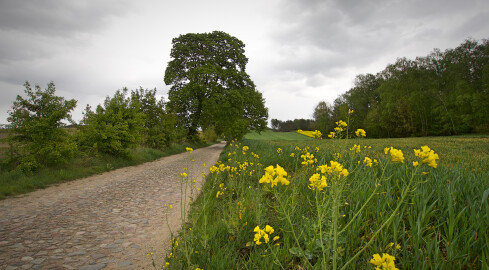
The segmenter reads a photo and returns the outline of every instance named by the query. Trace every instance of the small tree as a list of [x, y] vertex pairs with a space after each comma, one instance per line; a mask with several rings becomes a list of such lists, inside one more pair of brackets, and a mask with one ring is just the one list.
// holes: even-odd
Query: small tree
[[42, 165], [53, 165], [67, 162], [74, 156], [77, 146], [75, 142], [62, 127], [65, 126], [63, 119], [72, 123], [71, 112], [76, 106], [76, 100], [66, 100], [55, 95], [55, 84], [51, 81], [44, 91], [39, 85], [35, 85], [35, 90], [33, 90], [28, 82], [26, 82], [24, 91], [27, 96], [26, 98], [18, 95], [9, 114], [8, 120], [9, 124], [9, 142], [11, 146], [10, 158], [15, 162], [19, 164], [22, 170], [29, 173]]
[[121, 91], [117, 91], [112, 98], [107, 96], [103, 106], [99, 104], [94, 113], [88, 104], [82, 122], [80, 136], [80, 141], [83, 146], [88, 147], [95, 151], [114, 155], [129, 156], [128, 148], [136, 147], [142, 138], [141, 134], [144, 122], [144, 115], [140, 110], [139, 100], [126, 97], [127, 93], [127, 87]]
[[131, 98], [138, 101], [140, 105], [139, 111], [144, 114], [144, 122], [143, 126], [144, 128], [142, 142], [144, 145], [152, 148], [159, 149], [168, 146], [177, 139], [178, 135], [176, 124], [176, 116], [168, 113], [165, 110], [165, 103], [163, 98], [157, 101], [156, 94], [156, 89], [151, 90], [139, 88], [139, 90], [131, 91]]

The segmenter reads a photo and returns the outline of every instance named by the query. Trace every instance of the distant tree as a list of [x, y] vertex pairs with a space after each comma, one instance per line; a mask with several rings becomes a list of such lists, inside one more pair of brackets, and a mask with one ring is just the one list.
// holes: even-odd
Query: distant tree
[[71, 112], [76, 106], [76, 99], [66, 100], [63, 97], [55, 96], [55, 84], [51, 81], [43, 91], [39, 85], [35, 85], [35, 90], [33, 90], [28, 82], [26, 82], [24, 91], [27, 96], [26, 98], [18, 95], [9, 114], [8, 120], [9, 124], [9, 142], [12, 148], [10, 153], [10, 157], [14, 162], [18, 162], [22, 170], [28, 173], [43, 165], [52, 165], [65, 163], [74, 157], [77, 147], [75, 141], [70, 137], [66, 130], [62, 128], [65, 124], [62, 120], [72, 122], [71, 116]]
[[313, 116], [316, 125], [315, 129], [319, 130], [324, 134], [332, 130], [334, 121], [333, 122], [332, 115], [333, 111], [331, 106], [327, 103], [324, 101], [322, 101], [318, 103], [314, 109]]
[[142, 139], [142, 135], [144, 122], [144, 115], [140, 110], [140, 104], [138, 99], [133, 99], [126, 97], [128, 91], [125, 87], [122, 91], [117, 91], [111, 99], [108, 95], [103, 105], [98, 105], [95, 111], [92, 110], [88, 104], [82, 122], [80, 136], [80, 143], [84, 146], [96, 151], [113, 155], [128, 156], [128, 149], [136, 147]]
[[261, 93], [256, 90], [253, 82], [245, 70], [248, 60], [244, 54], [244, 43], [235, 37], [223, 32], [215, 31], [211, 33], [181, 35], [172, 42], [171, 60], [166, 68], [164, 80], [167, 85], [171, 85], [169, 92], [169, 101], [167, 105], [168, 109], [176, 113], [180, 124], [186, 128], [188, 138], [195, 138], [199, 129], [213, 128], [218, 135], [223, 135], [226, 139], [239, 138], [250, 130], [263, 130], [266, 126], [266, 121], [268, 117], [268, 112], [264, 105], [264, 100]]
[[271, 119], [271, 128], [276, 131], [278, 131], [280, 127], [280, 123], [281, 121], [277, 119]]
[[158, 100], [156, 96], [156, 89], [151, 90], [139, 88], [141, 89], [131, 91], [131, 98], [140, 103], [139, 111], [144, 114], [144, 121], [142, 135], [142, 143], [146, 146], [157, 149], [160, 149], [168, 146], [178, 138], [178, 132], [176, 126], [176, 116], [165, 111], [165, 103], [163, 97]]

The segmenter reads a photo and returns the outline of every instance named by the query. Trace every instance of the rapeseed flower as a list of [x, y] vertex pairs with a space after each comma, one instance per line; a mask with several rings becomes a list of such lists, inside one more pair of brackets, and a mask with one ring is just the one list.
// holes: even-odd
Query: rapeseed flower
[[389, 148], [385, 148], [384, 151], [385, 154], [390, 153], [391, 159], [394, 162], [399, 162], [404, 163], [404, 158], [403, 154], [401, 150], [391, 147]]
[[326, 177], [324, 175], [322, 176], [318, 173], [314, 173], [309, 179], [310, 183], [308, 187], [308, 188], [312, 190], [317, 189], [318, 191], [322, 191], [323, 188], [327, 187]]
[[287, 177], [287, 173], [281, 166], [277, 164], [275, 168], [272, 166], [265, 168], [265, 172], [264, 174], [259, 181], [259, 183], [271, 184], [271, 187], [277, 186], [278, 184], [279, 183], [283, 185], [288, 185], [291, 183], [285, 178]]
[[328, 138], [336, 138], [336, 133], [334, 132], [330, 132], [330, 135], [329, 133]]
[[361, 129], [357, 129], [357, 131], [355, 131], [356, 136], [358, 137], [362, 136], [360, 137], [365, 137], [366, 135], [366, 134], [365, 130]]
[[314, 137], [315, 138], [320, 139], [322, 138], [322, 134], [319, 130], [315, 130], [312, 134]]
[[[255, 233], [254, 238], [256, 245], [259, 245], [263, 243], [260, 240], [262, 239], [262, 237], [266, 244], [267, 242], [268, 244], [270, 235], [274, 233], [274, 230], [272, 226], [266, 225], [264, 229], [260, 229], [259, 225], [255, 227], [253, 232]], [[275, 241], [277, 236], [272, 239]]]
[[439, 156], [431, 149], [427, 146], [422, 146], [421, 149], [414, 149], [414, 152], [415, 156], [421, 159], [422, 159], [422, 163], [427, 163], [429, 167], [437, 168], [437, 161], [439, 160]]
[[339, 127], [347, 127], [347, 123], [341, 120], [340, 119], [337, 123], [336, 121], [336, 125]]
[[373, 166], [372, 159], [368, 158], [370, 157], [365, 157], [363, 161], [363, 163], [366, 165], [364, 166], [371, 167]]
[[359, 145], [353, 144], [355, 145], [351, 148], [350, 149], [351, 151], [355, 151], [356, 153], [360, 153], [361, 151], [361, 146]]
[[395, 267], [395, 257], [390, 255], [386, 253], [383, 253], [382, 257], [378, 254], [374, 254], [372, 260], [371, 258], [370, 263], [376, 266], [375, 269], [378, 270], [397, 270], [399, 269]]
[[308, 152], [307, 152], [299, 156], [304, 160], [300, 163], [304, 166], [308, 166], [311, 165], [315, 163], [317, 163], [317, 159], [314, 156], [314, 155]]

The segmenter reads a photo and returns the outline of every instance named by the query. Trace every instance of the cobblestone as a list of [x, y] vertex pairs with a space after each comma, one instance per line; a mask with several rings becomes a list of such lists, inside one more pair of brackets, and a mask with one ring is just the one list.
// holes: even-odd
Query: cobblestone
[[[83, 270], [116, 269], [153, 269], [151, 259], [146, 254], [152, 252], [157, 266], [163, 265], [165, 254], [170, 242], [170, 234], [163, 214], [164, 204], [172, 204], [173, 208], [169, 214], [168, 221], [173, 231], [180, 229], [180, 174], [192, 158], [194, 161], [188, 173], [197, 180], [196, 186], [200, 187], [202, 183], [201, 175], [217, 160], [224, 145], [218, 144], [209, 147], [195, 150], [191, 153], [183, 153], [133, 167], [128, 167], [62, 184], [33, 192], [22, 196], [10, 198], [0, 201], [0, 269], [79, 269]], [[203, 168], [202, 163], [210, 164]]]

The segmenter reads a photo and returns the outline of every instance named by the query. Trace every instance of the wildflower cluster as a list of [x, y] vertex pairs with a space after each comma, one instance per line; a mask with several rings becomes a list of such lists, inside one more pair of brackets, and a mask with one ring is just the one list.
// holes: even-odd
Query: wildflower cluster
[[335, 122], [337, 126], [337, 127], [334, 128], [335, 132], [338, 133], [344, 131], [344, 127], [345, 128], [348, 126], [347, 123], [342, 120], [338, 120], [340, 121]]
[[343, 168], [343, 165], [338, 162], [334, 161], [330, 161], [330, 166], [326, 165], [328, 164], [318, 166], [316, 170], [321, 172], [323, 174], [328, 173], [326, 174], [333, 175], [337, 175], [338, 181], [341, 177], [345, 177], [349, 175], [349, 173], [347, 169]]
[[353, 144], [355, 145], [351, 148], [350, 149], [351, 151], [355, 151], [356, 153], [360, 153], [361, 151], [361, 146], [359, 145]]
[[192, 153], [193, 152], [193, 148], [187, 147], [186, 146], [186, 151]]
[[422, 146], [421, 149], [414, 149], [414, 153], [416, 157], [422, 159], [422, 163], [427, 163], [429, 167], [437, 168], [437, 162], [439, 158], [438, 154], [436, 153], [427, 146]]
[[314, 173], [309, 179], [310, 183], [308, 187], [308, 188], [312, 190], [316, 189], [320, 192], [323, 188], [327, 187], [327, 183], [326, 180], [327, 180], [326, 176], [322, 175], [318, 174], [320, 173]]
[[277, 164], [278, 165], [274, 168], [273, 166], [269, 166], [265, 168], [265, 172], [264, 174], [259, 181], [259, 183], [271, 184], [272, 188], [280, 183], [280, 184], [285, 185], [289, 185], [290, 183], [291, 182], [286, 179], [287, 173], [282, 167]]
[[404, 163], [404, 157], [402, 151], [394, 148], [392, 147], [388, 148], [386, 148], [385, 147], [384, 152], [387, 156], [388, 153], [390, 153], [391, 159], [394, 162], [399, 162]]
[[317, 163], [317, 159], [314, 156], [314, 155], [308, 152], [306, 152], [300, 156], [303, 160], [301, 163], [303, 166], [307, 166], [311, 165], [315, 163]]
[[366, 137], [366, 133], [364, 129], [357, 129], [357, 131], [355, 131], [355, 135], [358, 137]]
[[[269, 241], [270, 236], [274, 233], [274, 230], [272, 226], [266, 225], [264, 229], [260, 229], [259, 225], [258, 227], [257, 225], [254, 229], [255, 236], [254, 234], [254, 240], [256, 244], [257, 245], [259, 245], [263, 243], [260, 241], [263, 237], [264, 242], [266, 243], [270, 242]], [[279, 236], [275, 236], [272, 240], [275, 241], [279, 239]]]
[[375, 164], [376, 165], [378, 165], [378, 161], [375, 159], [372, 160], [371, 158], [367, 157], [365, 157], [363, 161], [364, 162], [362, 163], [366, 165], [364, 166], [371, 167]]
[[329, 133], [328, 138], [332, 138], [330, 139], [336, 138], [336, 133], [334, 132], [330, 132], [330, 135]]
[[218, 197], [223, 195], [225, 190], [227, 189], [224, 184], [225, 183], [221, 183], [219, 186], [220, 190], [218, 192], [217, 190], [216, 197], [216, 198], [220, 198]]
[[374, 254], [372, 260], [371, 258], [370, 263], [376, 266], [374, 270], [397, 270], [399, 269], [395, 267], [395, 257], [390, 255], [386, 253], [383, 253], [382, 257], [378, 254]]

